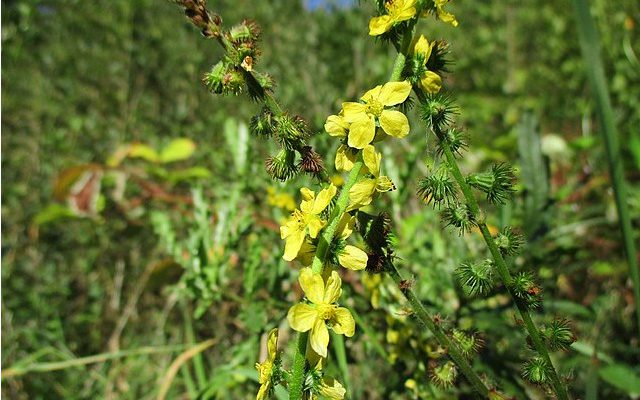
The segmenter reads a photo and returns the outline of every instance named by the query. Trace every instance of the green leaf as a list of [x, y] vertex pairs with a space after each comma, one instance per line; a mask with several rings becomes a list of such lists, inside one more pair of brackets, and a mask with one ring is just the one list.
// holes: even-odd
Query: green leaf
[[632, 368], [622, 364], [613, 364], [604, 367], [599, 370], [600, 377], [605, 381], [630, 395], [640, 395], [640, 378]]
[[160, 157], [160, 161], [163, 163], [167, 163], [184, 160], [190, 158], [195, 151], [196, 145], [192, 140], [185, 138], [181, 138], [172, 140], [161, 152]]
[[148, 161], [152, 162], [156, 162], [160, 159], [156, 151], [156, 150], [145, 144], [139, 143], [135, 143], [130, 146], [129, 152], [129, 157], [136, 158], [141, 158]]
[[64, 205], [56, 203], [49, 205], [45, 208], [36, 214], [34, 218], [34, 223], [38, 225], [42, 225], [53, 222], [60, 219], [65, 218], [75, 218], [76, 215], [71, 209]]

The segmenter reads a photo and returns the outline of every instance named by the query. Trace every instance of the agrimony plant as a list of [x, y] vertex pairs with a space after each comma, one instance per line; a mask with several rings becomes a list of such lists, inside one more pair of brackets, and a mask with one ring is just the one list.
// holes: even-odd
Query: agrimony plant
[[[468, 147], [466, 133], [455, 125], [458, 110], [453, 97], [444, 90], [442, 77], [450, 65], [448, 44], [441, 40], [430, 40], [414, 33], [417, 24], [428, 16], [457, 27], [458, 21], [447, 9], [448, 0], [373, 0], [378, 12], [369, 22], [369, 35], [393, 46], [398, 52], [389, 78], [362, 94], [357, 101], [344, 102], [337, 113], [328, 117], [324, 127], [327, 134], [341, 142], [336, 154], [329, 163], [308, 144], [311, 136], [308, 126], [302, 118], [282, 109], [273, 94], [274, 83], [269, 75], [258, 71], [260, 31], [256, 23], [246, 20], [228, 29], [224, 28], [221, 17], [208, 11], [204, 0], [176, 0], [205, 37], [217, 41], [225, 51], [224, 57], [205, 75], [203, 82], [211, 92], [218, 94], [247, 94], [264, 107], [251, 121], [251, 130], [257, 137], [272, 140], [280, 147], [279, 152], [265, 161], [266, 171], [274, 179], [284, 181], [304, 172], [317, 178], [317, 188], [300, 187], [301, 202], [279, 230], [284, 241], [283, 259], [302, 264], [298, 280], [305, 297], [289, 309], [287, 319], [292, 329], [298, 332], [296, 350], [290, 369], [285, 369], [277, 352], [277, 329], [269, 333], [267, 359], [258, 365], [260, 387], [257, 400], [269, 398], [275, 386], [282, 384], [287, 388], [290, 399], [345, 398], [346, 390], [340, 382], [324, 375], [323, 368], [327, 362], [330, 333], [352, 337], [356, 329], [354, 316], [342, 305], [342, 282], [339, 271], [343, 268], [390, 275], [406, 298], [417, 321], [432, 332], [450, 357], [431, 367], [431, 380], [443, 386], [451, 386], [459, 375], [464, 376], [478, 395], [494, 399], [505, 398], [472, 369], [470, 361], [481, 346], [481, 339], [458, 330], [446, 331], [440, 317], [429, 312], [411, 289], [411, 282], [402, 277], [395, 264], [390, 218], [386, 214], [370, 215], [365, 211], [377, 198], [397, 187], [383, 171], [380, 148], [386, 140], [402, 140], [411, 130], [406, 111], [412, 102], [410, 95], [415, 92], [423, 124], [435, 134], [439, 144], [431, 174], [419, 182], [418, 193], [423, 200], [441, 210], [444, 223], [464, 233], [478, 229], [485, 240], [492, 259], [462, 265], [457, 272], [462, 284], [472, 295], [484, 295], [496, 289], [498, 279], [512, 297], [536, 355], [524, 366], [523, 376], [535, 383], [550, 384], [559, 399], [567, 399], [566, 388], [551, 363], [548, 350], [566, 348], [572, 339], [565, 321], [558, 320], [541, 332], [534, 324], [530, 311], [539, 304], [541, 289], [527, 272], [511, 275], [506, 257], [515, 255], [522, 244], [520, 236], [508, 227], [495, 238], [489, 231], [473, 189], [482, 192], [490, 203], [504, 204], [513, 192], [514, 170], [507, 164], [497, 165], [485, 172], [463, 176], [457, 163]], [[347, 176], [340, 188], [329, 181], [324, 170], [328, 163]]]

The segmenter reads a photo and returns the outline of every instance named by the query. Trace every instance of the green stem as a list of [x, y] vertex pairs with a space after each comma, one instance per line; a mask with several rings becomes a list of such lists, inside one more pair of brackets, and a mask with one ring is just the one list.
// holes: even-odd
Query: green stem
[[450, 339], [440, 325], [435, 323], [433, 317], [422, 304], [413, 291], [409, 288], [403, 288], [403, 280], [396, 266], [392, 262], [387, 261], [386, 266], [389, 274], [400, 288], [403, 294], [410, 304], [419, 322], [433, 333], [440, 344], [446, 348], [448, 354], [472, 386], [476, 392], [484, 397], [488, 397], [490, 391], [478, 375], [474, 372], [468, 361], [463, 355], [456, 345]]
[[[345, 184], [342, 188], [331, 215], [327, 226], [323, 229], [323, 233], [320, 237], [311, 268], [314, 273], [322, 273], [329, 246], [332, 240], [340, 220], [345, 212], [349, 202], [349, 191], [357, 181], [363, 162], [360, 158], [354, 165]], [[308, 332], [298, 334], [297, 342], [292, 369], [291, 380], [289, 383], [289, 396], [290, 400], [301, 400], [304, 381], [304, 371], [306, 364], [305, 356]], [[389, 81], [396, 81], [400, 79], [405, 64], [407, 52], [413, 36], [413, 26], [409, 32], [404, 35], [401, 49], [398, 53], [394, 62], [392, 71]]]
[[602, 127], [601, 131], [604, 139], [610, 174], [612, 178], [616, 205], [618, 211], [620, 228], [622, 232], [626, 254], [633, 286], [638, 330], [640, 331], [640, 275], [635, 244], [633, 236], [633, 230], [627, 204], [627, 191], [622, 157], [618, 140], [618, 135], [616, 127], [600, 52], [600, 42], [594, 21], [590, 13], [587, 0], [574, 0], [574, 5], [581, 46], [587, 74], [597, 105], [596, 110]]
[[502, 281], [515, 303], [517, 308], [536, 350], [545, 361], [549, 367], [552, 383], [559, 400], [568, 400], [568, 395], [565, 387], [562, 383], [552, 363], [547, 349], [538, 329], [534, 323], [526, 305], [519, 300], [513, 291], [511, 284], [512, 278], [506, 263], [487, 227], [476, 199], [471, 188], [467, 183], [462, 174], [452, 151], [447, 140], [443, 138], [442, 132], [436, 132], [448, 164], [453, 175], [465, 197], [468, 206], [478, 221], [478, 227], [494, 259], [498, 273]]

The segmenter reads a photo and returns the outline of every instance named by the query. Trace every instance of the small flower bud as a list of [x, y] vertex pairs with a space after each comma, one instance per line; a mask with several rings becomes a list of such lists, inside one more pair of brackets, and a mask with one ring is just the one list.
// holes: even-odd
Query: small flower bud
[[445, 166], [441, 166], [431, 175], [424, 178], [419, 182], [417, 194], [421, 197], [424, 202], [428, 204], [433, 202], [434, 207], [440, 208], [443, 205], [447, 206], [455, 203], [457, 196], [453, 180], [451, 179]]
[[454, 363], [450, 361], [447, 361], [442, 364], [433, 366], [430, 371], [430, 376], [433, 382], [439, 386], [446, 388], [452, 386], [456, 379], [457, 375], [457, 369]]
[[484, 341], [480, 338], [474, 334], [468, 334], [460, 330], [454, 329], [452, 333], [452, 338], [459, 348], [465, 357], [470, 358], [478, 352], [480, 348], [484, 345]]
[[545, 361], [545, 360], [537, 356], [527, 361], [524, 367], [523, 373], [523, 377], [533, 383], [542, 383], [546, 382], [549, 378], [549, 367]]
[[561, 350], [567, 350], [576, 341], [576, 337], [571, 328], [568, 320], [564, 319], [556, 319], [549, 325], [541, 329], [541, 334], [550, 350], [554, 351]]
[[298, 171], [295, 162], [295, 152], [291, 150], [283, 149], [274, 157], [269, 157], [265, 162], [265, 166], [268, 174], [274, 179], [282, 181], [285, 181], [296, 175]]
[[539, 306], [541, 299], [541, 293], [542, 289], [537, 285], [535, 283], [530, 273], [525, 272], [521, 272], [513, 276], [511, 286], [512, 290], [515, 295], [517, 300], [521, 301], [526, 305], [530, 307], [535, 307]]
[[308, 132], [304, 129], [300, 129], [304, 126], [306, 128], [306, 124], [301, 123], [301, 118], [297, 117], [292, 117], [287, 114], [283, 114], [275, 117], [278, 137], [283, 147], [289, 149], [295, 149], [301, 147], [304, 141], [308, 136]]
[[494, 267], [493, 260], [487, 259], [477, 263], [465, 263], [458, 267], [455, 272], [461, 284], [468, 294], [472, 296], [479, 294], [486, 295], [493, 289], [494, 285], [493, 275]]
[[442, 213], [442, 216], [446, 223], [446, 226], [453, 226], [459, 228], [460, 232], [458, 233], [461, 235], [470, 230], [470, 228], [476, 225], [475, 217], [469, 208], [466, 204], [459, 204], [459, 205], [446, 208]]
[[273, 113], [266, 107], [264, 107], [261, 112], [253, 117], [250, 122], [249, 129], [250, 127], [250, 132], [257, 136], [266, 138], [270, 137], [274, 134], [276, 127]]
[[502, 163], [493, 166], [490, 172], [479, 173], [468, 176], [466, 180], [472, 186], [486, 193], [488, 202], [495, 204], [505, 204], [506, 202], [514, 191], [513, 184], [515, 177], [513, 170], [508, 164]]
[[518, 233], [513, 231], [511, 227], [505, 227], [502, 232], [498, 234], [495, 240], [498, 247], [503, 255], [507, 255], [512, 256], [517, 254], [524, 243], [524, 239], [522, 235]]
[[439, 93], [427, 95], [422, 107], [421, 117], [441, 139], [446, 127], [452, 123], [454, 115], [458, 113], [458, 108], [454, 103], [454, 99], [449, 95], [440, 91]]

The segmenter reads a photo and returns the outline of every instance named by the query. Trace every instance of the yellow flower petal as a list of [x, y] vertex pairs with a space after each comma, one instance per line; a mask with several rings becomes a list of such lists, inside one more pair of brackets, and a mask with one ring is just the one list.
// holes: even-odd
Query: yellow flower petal
[[373, 101], [377, 100], [380, 96], [381, 91], [382, 89], [382, 85], [379, 85], [369, 90], [360, 98], [365, 102], [370, 103]]
[[337, 187], [332, 184], [329, 187], [320, 191], [313, 205], [312, 213], [317, 215], [323, 211], [329, 204], [335, 195], [337, 191]]
[[354, 102], [346, 102], [342, 104], [344, 116], [344, 120], [349, 123], [352, 123], [363, 119], [368, 118], [366, 112], [366, 105], [360, 103]]
[[350, 189], [349, 193], [350, 203], [355, 204], [362, 206], [367, 205], [371, 203], [373, 194], [375, 193], [376, 185], [376, 180], [367, 178], [358, 182]]
[[381, 115], [379, 119], [381, 127], [387, 134], [393, 136], [397, 138], [402, 138], [406, 136], [410, 130], [409, 123], [407, 118], [402, 112], [394, 110], [384, 110]]
[[365, 119], [361, 119], [351, 124], [349, 133], [348, 138], [348, 145], [353, 148], [359, 149], [363, 148], [370, 143], [375, 135], [375, 122], [373, 117], [368, 117]]
[[385, 176], [380, 176], [377, 180], [376, 191], [381, 192], [386, 192], [391, 190], [395, 190], [395, 186], [389, 177]]
[[420, 35], [419, 39], [418, 39], [413, 47], [414, 54], [421, 54], [424, 58], [425, 64], [429, 59], [435, 42], [431, 43], [423, 36], [425, 35]]
[[348, 269], [355, 270], [361, 270], [366, 268], [368, 257], [367, 253], [360, 249], [354, 246], [350, 245], [346, 245], [344, 249], [340, 253], [338, 257], [340, 265]]
[[268, 398], [268, 393], [271, 386], [269, 382], [268, 384], [264, 384], [260, 386], [259, 390], [256, 397], [256, 400], [267, 400]]
[[318, 354], [323, 357], [327, 358], [327, 348], [329, 341], [329, 333], [324, 320], [320, 319], [317, 319], [314, 324], [310, 334], [310, 343], [313, 350]]
[[269, 333], [267, 343], [268, 358], [267, 359], [273, 362], [275, 360], [277, 353], [278, 328], [273, 328]]
[[342, 137], [346, 136], [349, 125], [345, 120], [343, 116], [336, 115], [332, 115], [327, 118], [324, 126], [325, 130], [329, 135], [333, 136]]
[[307, 223], [307, 227], [309, 232], [309, 236], [314, 239], [318, 237], [319, 232], [324, 226], [326, 222], [320, 219], [320, 218], [315, 215], [309, 215], [308, 218]]
[[430, 71], [427, 71], [422, 74], [420, 81], [420, 85], [425, 92], [430, 93], [436, 93], [440, 91], [442, 85], [442, 81], [440, 76], [434, 72]]
[[319, 388], [319, 394], [331, 400], [343, 400], [346, 393], [346, 389], [336, 380], [331, 378], [324, 378]]
[[403, 3], [400, 12], [395, 15], [395, 21], [404, 21], [412, 18], [416, 15], [417, 11], [415, 7], [417, 0], [398, 0]]
[[349, 150], [349, 147], [345, 145], [341, 145], [338, 149], [336, 155], [335, 162], [335, 166], [336, 170], [341, 171], [349, 171], [352, 169], [356, 159], [356, 154]]
[[363, 150], [363, 161], [365, 165], [368, 169], [370, 173], [377, 177], [379, 174], [380, 168], [381, 154], [375, 151], [374, 146], [368, 144]]
[[450, 23], [452, 26], [456, 27], [458, 26], [458, 22], [453, 14], [447, 12], [442, 8], [451, 0], [433, 0], [436, 7], [436, 11], [438, 19], [439, 19], [446, 23]]
[[287, 261], [291, 261], [295, 259], [301, 247], [306, 235], [303, 230], [296, 230], [286, 237], [285, 248], [283, 258]]
[[[288, 322], [293, 329], [299, 332], [306, 332], [313, 328], [314, 324], [318, 320], [317, 316], [318, 316], [315, 308], [307, 304], [300, 303], [291, 307], [287, 315]], [[320, 321], [324, 323], [321, 319]]]
[[321, 304], [323, 301], [325, 289], [324, 286], [324, 282], [320, 274], [316, 274], [309, 268], [304, 268], [300, 270], [299, 281], [300, 285], [304, 292], [306, 297], [314, 304]]
[[323, 298], [322, 302], [325, 304], [331, 304], [336, 303], [342, 292], [341, 286], [342, 282], [340, 276], [335, 270], [330, 272], [332, 273], [327, 280]]
[[393, 106], [401, 103], [405, 101], [409, 95], [411, 91], [412, 87], [410, 83], [406, 80], [401, 82], [389, 82], [383, 85], [379, 95], [378, 100], [385, 106]]
[[343, 307], [338, 307], [334, 312], [334, 316], [332, 320], [332, 328], [335, 332], [339, 334], [343, 334], [348, 337], [352, 337], [355, 332], [355, 323], [354, 319], [349, 310]]
[[351, 234], [356, 221], [356, 217], [346, 213], [344, 213], [341, 218], [336, 229], [339, 237], [344, 240], [348, 238]]
[[304, 187], [303, 186], [300, 190], [300, 192], [302, 196], [303, 201], [311, 201], [315, 198], [315, 194], [311, 189]]
[[369, 22], [369, 36], [375, 36], [380, 35], [390, 30], [393, 25], [393, 21], [389, 15], [384, 15], [372, 18]]
[[287, 220], [284, 225], [280, 227], [281, 239], [284, 239], [291, 235], [294, 232], [298, 230], [298, 224], [297, 219], [293, 216], [288, 219]]

